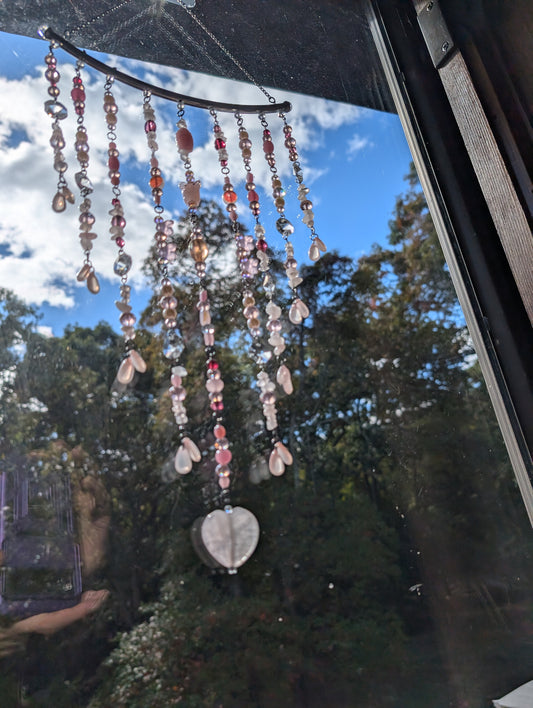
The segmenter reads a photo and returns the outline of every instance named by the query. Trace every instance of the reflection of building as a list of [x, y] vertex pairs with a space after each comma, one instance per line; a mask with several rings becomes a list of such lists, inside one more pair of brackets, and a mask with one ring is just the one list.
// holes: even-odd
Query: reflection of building
[[81, 593], [81, 566], [79, 548], [74, 539], [70, 482], [67, 476], [61, 473], [43, 474], [35, 467], [29, 468], [19, 461], [16, 465], [12, 460], [4, 464], [0, 479], [0, 539], [2, 554], [0, 573], [0, 614], [31, 614], [57, 610], [77, 604]]

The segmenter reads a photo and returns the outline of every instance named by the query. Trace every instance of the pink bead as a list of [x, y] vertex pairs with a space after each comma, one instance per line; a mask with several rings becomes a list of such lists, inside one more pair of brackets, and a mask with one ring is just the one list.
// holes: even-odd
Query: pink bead
[[152, 132], [156, 131], [156, 123], [152, 120], [147, 120], [144, 127], [146, 133]]
[[181, 152], [190, 153], [193, 149], [194, 145], [193, 136], [187, 128], [180, 128], [176, 133], [176, 141], [178, 148]]
[[214, 144], [216, 149], [219, 150], [223, 149], [227, 146], [226, 145], [225, 141], [220, 138], [217, 138]]
[[204, 334], [204, 345], [207, 346], [214, 346], [215, 342], [215, 339], [213, 334], [207, 333], [208, 334]]
[[71, 97], [73, 101], [85, 101], [86, 96], [85, 91], [81, 88], [78, 87], [71, 90]]
[[116, 244], [119, 248], [123, 248], [125, 244], [125, 242], [124, 238], [120, 237], [117, 237], [115, 240]]
[[263, 149], [266, 154], [269, 154], [274, 152], [274, 146], [271, 140], [265, 140], [263, 143]]
[[158, 160], [156, 157], [152, 157], [150, 161], [150, 166], [153, 168], [158, 167]]
[[225, 437], [226, 435], [226, 430], [224, 426], [219, 424], [217, 424], [214, 428], [213, 432], [214, 432], [215, 437], [219, 439]]
[[204, 289], [205, 290], [200, 291], [200, 295], [199, 296], [200, 302], [207, 302], [208, 298], [208, 291]]
[[252, 190], [248, 191], [248, 199], [250, 202], [259, 200], [259, 196], [256, 191]]
[[218, 482], [219, 486], [223, 489], [227, 489], [230, 485], [230, 479], [227, 477], [219, 477]]
[[179, 376], [175, 374], [174, 373], [171, 377], [171, 383], [173, 387], [180, 387], [182, 382], [182, 378]]
[[116, 156], [111, 156], [108, 161], [108, 165], [110, 170], [118, 170], [120, 165], [119, 164], [119, 160]]
[[228, 464], [232, 458], [232, 454], [230, 450], [226, 449], [227, 450], [216, 450], [215, 457], [216, 461], [220, 464]]
[[266, 241], [262, 239], [258, 239], [256, 242], [256, 248], [261, 251], [265, 252], [267, 250], [268, 246]]
[[248, 182], [252, 182], [254, 181], [254, 177], [252, 173], [247, 173], [246, 181]]

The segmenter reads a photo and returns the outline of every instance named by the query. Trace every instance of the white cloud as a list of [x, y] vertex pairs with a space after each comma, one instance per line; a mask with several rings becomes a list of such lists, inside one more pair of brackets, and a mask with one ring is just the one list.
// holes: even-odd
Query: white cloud
[[353, 159], [357, 153], [367, 147], [372, 147], [372, 143], [370, 142], [368, 138], [362, 136], [357, 133], [355, 133], [348, 142], [347, 151], [348, 159]]
[[[51, 211], [51, 202], [56, 190], [57, 175], [52, 166], [53, 159], [50, 145], [51, 121], [43, 109], [47, 85], [42, 75], [12, 80], [0, 76], [0, 172], [4, 177], [4, 198], [0, 215], [0, 249], [5, 255], [0, 258], [0, 282], [30, 303], [38, 305], [45, 303], [68, 308], [74, 306], [76, 287], [86, 287], [76, 282], [75, 276], [84, 261], [78, 237], [79, 193], [74, 183], [74, 174], [79, 168], [73, 150], [75, 124], [73, 114], [62, 123], [67, 145], [64, 151], [69, 167], [66, 175], [69, 186], [76, 195], [78, 202], [59, 215]], [[149, 152], [143, 128], [142, 93], [117, 82], [113, 89], [119, 107], [117, 133], [123, 177], [121, 200], [125, 209], [126, 227], [126, 251], [132, 255], [134, 263], [130, 276], [134, 284], [144, 281], [139, 269], [153, 239], [153, 211], [148, 181]], [[85, 123], [88, 132], [90, 151], [89, 175], [95, 190], [91, 196], [96, 223], [94, 229], [98, 235], [91, 255], [99, 278], [118, 282], [111, 268], [118, 249], [108, 234], [111, 192], [107, 174], [107, 133], [102, 106], [104, 78], [84, 70], [84, 81], [87, 93]], [[306, 165], [306, 155], [324, 131], [359, 121], [364, 109], [300, 95], [276, 92], [277, 101], [290, 100], [294, 108], [288, 116], [298, 143], [307, 185], [321, 173]], [[128, 60], [114, 60], [115, 65], [146, 80], [183, 94], [208, 97], [214, 100], [238, 103], [257, 103], [263, 100], [256, 87], [246, 84]], [[183, 166], [177, 154], [174, 138], [177, 107], [161, 99], [153, 98], [158, 124], [159, 160], [166, 181], [165, 204], [168, 218], [176, 218], [184, 206], [177, 186], [183, 180]], [[193, 171], [206, 189], [221, 188], [220, 168], [214, 148], [211, 119], [204, 111], [185, 109], [193, 133], [202, 136], [192, 156]], [[243, 116], [253, 143], [252, 169], [257, 183], [269, 183], [270, 173], [262, 152], [261, 127], [257, 116]], [[243, 172], [234, 116], [220, 113], [219, 119], [227, 137], [232, 179], [236, 186], [242, 178]], [[283, 143], [281, 120], [275, 115], [267, 118], [274, 135], [279, 172], [288, 187], [293, 180]], [[60, 100], [71, 110], [70, 91], [74, 65], [64, 62], [58, 49], [59, 69], [62, 75]], [[141, 171], [137, 183], [123, 180], [129, 166]], [[23, 139], [17, 143], [12, 138], [17, 135]], [[208, 137], [205, 131], [206, 121], [209, 127]]]
[[53, 338], [54, 336], [52, 327], [45, 325], [37, 325], [36, 330], [39, 334], [45, 338]]

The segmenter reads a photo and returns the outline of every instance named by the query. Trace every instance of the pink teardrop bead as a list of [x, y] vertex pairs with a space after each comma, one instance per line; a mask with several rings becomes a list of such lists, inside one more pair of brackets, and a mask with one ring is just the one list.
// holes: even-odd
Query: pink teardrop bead
[[229, 477], [219, 477], [218, 481], [218, 485], [223, 489], [227, 489], [230, 485], [230, 481]]
[[271, 453], [269, 459], [269, 470], [273, 476], [280, 476], [284, 473], [285, 469], [285, 465], [281, 457], [275, 448]]
[[135, 369], [130, 357], [126, 357], [121, 363], [118, 370], [117, 376], [117, 380], [122, 384], [128, 384], [132, 381], [135, 371]]
[[292, 455], [286, 446], [280, 442], [275, 443], [275, 448], [279, 456], [285, 465], [292, 465], [293, 461]]

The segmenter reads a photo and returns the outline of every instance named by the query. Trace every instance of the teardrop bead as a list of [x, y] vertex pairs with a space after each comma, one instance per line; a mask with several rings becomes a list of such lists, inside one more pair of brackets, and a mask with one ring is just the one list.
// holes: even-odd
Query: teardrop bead
[[314, 262], [318, 261], [320, 258], [320, 252], [318, 246], [313, 242], [310, 247], [308, 253], [309, 259]]
[[89, 291], [93, 294], [98, 294], [100, 290], [100, 285], [97, 276], [93, 270], [87, 277], [87, 287]]
[[185, 474], [189, 473], [192, 469], [192, 460], [190, 454], [182, 444], [178, 449], [176, 454], [174, 463], [176, 471], [180, 474]]
[[73, 193], [68, 187], [64, 186], [61, 191], [66, 201], [70, 203], [70, 204], [74, 204], [75, 202], [75, 197]]
[[59, 213], [63, 212], [66, 208], [66, 201], [64, 196], [61, 192], [57, 192], [54, 197], [52, 201], [52, 208], [54, 212]]
[[136, 371], [140, 373], [146, 372], [147, 368], [146, 363], [142, 357], [135, 349], [130, 351], [129, 357]]
[[182, 443], [184, 447], [188, 453], [193, 462], [200, 462], [202, 458], [201, 452], [195, 443], [188, 437], [183, 437]]
[[275, 448], [279, 456], [285, 465], [292, 465], [293, 461], [292, 455], [287, 447], [281, 442], [277, 442], [275, 445]]
[[128, 355], [121, 363], [118, 370], [117, 376], [117, 380], [122, 384], [129, 384], [133, 379], [135, 369], [130, 357]]
[[271, 453], [269, 459], [269, 470], [273, 476], [280, 476], [284, 473], [285, 469], [285, 465], [281, 457], [275, 448]]
[[297, 308], [296, 301], [291, 304], [289, 312], [289, 319], [291, 323], [297, 325], [303, 323], [303, 317], [298, 307]]
[[310, 313], [309, 309], [307, 306], [301, 299], [297, 298], [294, 302], [294, 303], [301, 315], [304, 319], [308, 317]]
[[85, 263], [81, 268], [77, 274], [76, 279], [77, 277], [77, 281], [82, 282], [87, 279], [91, 271], [91, 266], [87, 263]]
[[279, 368], [276, 375], [276, 379], [279, 385], [283, 388], [284, 392], [288, 395], [292, 394], [294, 389], [293, 387], [291, 373], [287, 366], [283, 363]]
[[327, 252], [327, 248], [323, 241], [317, 236], [316, 236], [313, 241], [321, 252], [323, 253]]

